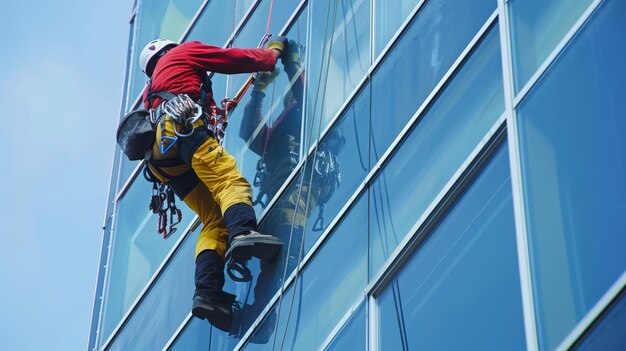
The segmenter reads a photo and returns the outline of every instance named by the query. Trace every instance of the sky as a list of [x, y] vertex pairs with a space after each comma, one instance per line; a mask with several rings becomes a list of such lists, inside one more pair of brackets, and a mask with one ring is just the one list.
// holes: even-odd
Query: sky
[[57, 0], [53, 1], [1, 0], [0, 5], [0, 30], [3, 48], [0, 52], [0, 114], [3, 155], [0, 176], [0, 350], [86, 350], [103, 229], [103, 225], [123, 82], [130, 16], [133, 0]]

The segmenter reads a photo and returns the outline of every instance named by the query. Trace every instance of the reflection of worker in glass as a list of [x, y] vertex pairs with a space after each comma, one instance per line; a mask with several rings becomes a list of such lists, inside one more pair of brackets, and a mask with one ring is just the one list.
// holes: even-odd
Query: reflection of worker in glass
[[[156, 127], [156, 139], [146, 160], [150, 172], [157, 181], [170, 184], [174, 190], [199, 217], [203, 224], [196, 246], [196, 287], [192, 310], [194, 316], [208, 319], [211, 325], [229, 332], [232, 318], [234, 296], [223, 291], [225, 255], [237, 259], [247, 259], [252, 256], [264, 259], [271, 259], [281, 245], [277, 238], [257, 232], [257, 224], [252, 202], [250, 186], [237, 169], [235, 159], [217, 142], [220, 136], [213, 121], [216, 117], [205, 112], [216, 109], [209, 83], [205, 84], [203, 79], [209, 71], [224, 73], [254, 72], [265, 69], [273, 69], [287, 42], [284, 37], [271, 37], [265, 49], [225, 49], [196, 42], [179, 44], [163, 39], [150, 42], [140, 54], [141, 69], [152, 79], [144, 96], [145, 107], [161, 111], [161, 102], [166, 101]], [[189, 112], [196, 109], [198, 119], [189, 123]], [[180, 107], [191, 106], [192, 110]]]
[[263, 104], [266, 94], [266, 89], [280, 73], [279, 67], [271, 72], [263, 72], [256, 78], [249, 103], [246, 105], [239, 136], [244, 140], [249, 142], [249, 149], [261, 157], [257, 166], [257, 172], [254, 182], [259, 189], [256, 202], [265, 206], [267, 202], [277, 191], [297, 165], [299, 158], [300, 137], [302, 125], [302, 118], [303, 77], [301, 73], [297, 44], [291, 40], [289, 47], [283, 55], [282, 60], [285, 72], [292, 84], [289, 91], [283, 99], [284, 109], [273, 124], [266, 124], [261, 127], [258, 134], [254, 135], [255, 131], [263, 121]]
[[[265, 207], [278, 191], [298, 164], [301, 138], [304, 77], [299, 59], [299, 48], [297, 43], [290, 41], [281, 57], [285, 72], [289, 80], [290, 89], [283, 99], [283, 110], [273, 123], [263, 124], [263, 101], [266, 96], [266, 89], [280, 73], [280, 69], [259, 74], [254, 84], [250, 100], [245, 107], [240, 134], [241, 139], [249, 142], [250, 150], [262, 157], [258, 162], [254, 185], [259, 188], [255, 201]], [[336, 155], [343, 144], [343, 138], [335, 131], [319, 146], [315, 164], [307, 166], [308, 171], [304, 173], [301, 187], [295, 187], [284, 195], [275, 205], [264, 226], [283, 239], [285, 248], [290, 247], [285, 262], [261, 262], [261, 271], [255, 289], [255, 305], [251, 314], [254, 319], [276, 291], [284, 268], [283, 264], [288, 265], [288, 275], [302, 257], [300, 251], [303, 233], [307, 218], [315, 207], [327, 201], [339, 183], [339, 166], [336, 161]], [[257, 335], [252, 342], [263, 343], [264, 338]], [[312, 183], [310, 168], [314, 169]]]

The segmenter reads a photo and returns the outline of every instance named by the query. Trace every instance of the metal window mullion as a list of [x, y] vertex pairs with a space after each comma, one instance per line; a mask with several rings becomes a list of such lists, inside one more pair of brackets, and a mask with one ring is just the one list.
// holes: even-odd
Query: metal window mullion
[[[114, 200], [115, 202], [119, 202], [130, 188], [131, 186], [139, 175], [143, 168], [146, 161], [142, 160], [135, 166], [134, 169], [121, 187], [119, 187], [119, 190]], [[122, 161], [124, 160], [125, 155], [122, 154], [121, 156], [120, 164], [118, 168], [118, 184], [121, 176]]]
[[103, 282], [102, 296], [102, 300], [100, 308], [100, 313], [97, 331], [98, 335], [96, 339], [96, 348], [98, 348], [100, 341], [102, 337], [102, 333], [105, 310], [106, 305], [108, 301], [105, 296], [105, 293], [109, 285], [111, 277], [110, 266], [111, 268], [111, 259], [113, 251], [113, 246], [115, 239], [114, 233], [116, 225], [116, 215], [117, 203], [114, 203], [113, 212], [111, 216], [111, 226], [110, 230], [108, 243], [107, 248], [107, 257], [105, 267], [105, 274]]
[[367, 301], [368, 299], [367, 312], [367, 324], [368, 330], [367, 334], [368, 342], [368, 351], [377, 351], [379, 342], [379, 315], [378, 317], [379, 308], [377, 300], [372, 294], [368, 294]]
[[322, 342], [318, 348], [318, 350], [325, 350], [331, 343], [334, 339], [342, 330], [351, 319], [355, 313], [367, 299], [367, 295], [361, 293], [355, 300], [355, 301], [348, 309], [344, 314], [341, 319], [337, 322], [332, 330]]
[[262, 0], [256, 0], [248, 9], [231, 34], [228, 39], [224, 47], [232, 44], [237, 36], [250, 19], [258, 7]]
[[[96, 335], [94, 344], [97, 349], [98, 339], [98, 331], [100, 328], [102, 319], [104, 302], [103, 294], [107, 284], [108, 266], [111, 257], [110, 255], [115, 216], [116, 202], [111, 199], [112, 192], [116, 189], [116, 185], [119, 180], [119, 166], [117, 170], [117, 178], [114, 184], [113, 179], [115, 172], [114, 166], [116, 157], [114, 156], [111, 168], [111, 177], [110, 185], [107, 197], [107, 203], [105, 210], [104, 222], [102, 227], [103, 231], [97, 276], [96, 277], [96, 288], [94, 292], [94, 307], [97, 299], [101, 299], [100, 306], [98, 313], [97, 322], [95, 326], [93, 324], [95, 311], [92, 309], [92, 315], [90, 321], [90, 339], [94, 326], [96, 329]], [[107, 221], [110, 217], [111, 221], [108, 233], [106, 229]], [[104, 274], [101, 286], [99, 286], [100, 274]], [[116, 152], [118, 147], [114, 146], [114, 155]], [[88, 348], [90, 343], [88, 339]], [[117, 157], [121, 157], [119, 153]]]
[[425, 228], [437, 224], [438, 220], [433, 220], [433, 216], [439, 217], [445, 215], [444, 211], [438, 210], [444, 201], [458, 186], [464, 180], [472, 177], [467, 177], [467, 173], [485, 152], [486, 149], [495, 142], [498, 142], [502, 129], [505, 125], [506, 118], [503, 113], [489, 130], [456, 171], [414, 224], [405, 234], [400, 242], [387, 259], [385, 263], [372, 278], [366, 290], [367, 293], [376, 296], [380, 294], [388, 283], [394, 278], [396, 272], [402, 268], [403, 264], [412, 254], [411, 245], [415, 246], [416, 242], [416, 236], [425, 231]]
[[582, 337], [585, 332], [589, 329], [592, 324], [596, 322], [602, 313], [604, 313], [626, 287], [626, 272], [625, 271], [616, 281], [605, 293], [589, 312], [585, 316], [560, 344], [556, 349], [558, 351], [570, 350]]
[[503, 0], [498, 0], [500, 39], [505, 107], [509, 153], [512, 193], [516, 233], [516, 242], [520, 280], [520, 290], [522, 301], [526, 346], [528, 350], [538, 350], [538, 342], [535, 312], [528, 237], [526, 222], [525, 206], [522, 181], [520, 141], [516, 114], [514, 108], [514, 90], [512, 52], [510, 40], [510, 29], [507, 3]]
[[189, 325], [194, 317], [191, 313], [187, 313], [189, 314], [184, 318], [182, 322], [175, 332], [172, 335], [168, 341], [162, 349], [162, 351], [164, 351], [168, 350], [175, 344], [178, 339], [182, 334], [184, 329]]
[[285, 35], [286, 33], [290, 28], [296, 21], [299, 16], [300, 16], [303, 9], [308, 3], [308, 0], [302, 0], [296, 7], [296, 8], [292, 14], [278, 33], [278, 35]]
[[369, 44], [370, 44], [369, 63], [370, 67], [374, 61], [375, 49], [374, 50], [375, 41], [375, 37], [374, 33], [376, 33], [375, 12], [376, 14], [375, 4], [377, 0], [370, 0], [370, 33]]
[[515, 97], [513, 107], [516, 108], [529, 92], [533, 88], [564, 49], [567, 45], [595, 12], [604, 0], [594, 0], [583, 13], [562, 39], [548, 56], [529, 80]]
[[[99, 289], [96, 285], [96, 291], [94, 295], [94, 307], [97, 299], [101, 299], [98, 311], [97, 321], [96, 325], [90, 324], [90, 339], [91, 337], [92, 330], [95, 326], [94, 350], [98, 348], [100, 336], [100, 332], [102, 325], [102, 317], [103, 319], [105, 301], [104, 296], [104, 292], [107, 286], [108, 270], [109, 272], [108, 266], [110, 258], [112, 237], [112, 233], [114, 215], [112, 213], [111, 218], [111, 227], [108, 233], [108, 239], [104, 239], [107, 234], [106, 228], [104, 231], [102, 241], [101, 254], [98, 269], [98, 275], [96, 281], [97, 286], [101, 270], [103, 269], [102, 285]], [[97, 312], [92, 308], [92, 317], [90, 323], [94, 321], [94, 314]], [[103, 261], [104, 257], [102, 256], [106, 256], [106, 261]], [[88, 348], [90, 343], [88, 340]], [[104, 247], [106, 242], [106, 248]], [[115, 203], [113, 207], [115, 208]]]
[[191, 31], [196, 24], [200, 16], [206, 7], [209, 1], [210, 0], [204, 0], [195, 14], [190, 21], [189, 25], [187, 27], [181, 36], [178, 42], [181, 43], [184, 41]]
[[[107, 258], [104, 266], [105, 270], [101, 295], [102, 300], [100, 307], [100, 314], [97, 329], [97, 334], [95, 346], [98, 350], [102, 334], [102, 324], [104, 319], [105, 309], [107, 301], [105, 294], [110, 282], [110, 269], [115, 239], [115, 234], [117, 215], [116, 216], [118, 203], [115, 198], [112, 203], [113, 207], [110, 217], [111, 217], [111, 221], [108, 241], [107, 246]], [[118, 188], [121, 175], [121, 164], [123, 155], [121, 150], [117, 150], [117, 146], [116, 148], [120, 162], [118, 165], [115, 184], [111, 185], [116, 189]]]
[[[392, 50], [391, 49], [399, 40], [402, 35], [407, 31], [410, 26], [411, 22], [416, 18], [418, 13], [426, 3], [426, 0], [420, 0], [415, 6], [411, 12], [404, 21], [399, 27], [395, 34], [391, 37], [387, 44], [381, 51], [377, 58], [374, 60], [374, 64], [372, 65], [372, 69], [368, 72], [368, 76], [372, 73], [373, 69], [379, 66], [384, 60]], [[372, 46], [373, 56], [375, 56], [375, 48]], [[388, 0], [379, 0], [382, 1], [390, 1]]]
[[[110, 243], [111, 239], [105, 241], [105, 236], [107, 235], [106, 228], [107, 219], [112, 216], [114, 210], [108, 211], [115, 206], [115, 198], [111, 200], [112, 194], [116, 191], [119, 180], [120, 167], [122, 158], [121, 152], [117, 151], [117, 146], [116, 142], [113, 146], [114, 150], [113, 154], [114, 154], [111, 165], [109, 188], [107, 194], [107, 203], [105, 207], [105, 213], [102, 226], [103, 232], [103, 236], [101, 242], [101, 247], [99, 261], [99, 267], [96, 279], [96, 288], [94, 292], [94, 307], [99, 294], [102, 294], [105, 284], [104, 276], [102, 282], [102, 286], [98, 288], [98, 283], [100, 276], [100, 267], [108, 265], [108, 244], [106, 250], [106, 255], [104, 246], [107, 241]], [[120, 114], [122, 113], [125, 93], [124, 88], [128, 79], [128, 72], [127, 68], [128, 64], [128, 59], [125, 65], [125, 76], [122, 85], [122, 92], [120, 98]], [[87, 347], [89, 347], [89, 339], [91, 339], [91, 332], [94, 327], [93, 322], [95, 312], [92, 306], [92, 315], [90, 321], [90, 334]], [[97, 325], [95, 326], [97, 330], [100, 324], [102, 303], [101, 301]], [[116, 160], [120, 160], [117, 169], [115, 168]], [[107, 261], [103, 262], [104, 256], [107, 255]], [[97, 346], [97, 336], [94, 344]], [[113, 181], [115, 175], [116, 177], [115, 182]]]

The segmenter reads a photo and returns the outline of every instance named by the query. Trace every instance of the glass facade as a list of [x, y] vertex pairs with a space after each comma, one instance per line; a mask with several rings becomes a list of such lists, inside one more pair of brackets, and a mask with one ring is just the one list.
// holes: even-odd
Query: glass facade
[[502, 147], [474, 182], [431, 233], [425, 233], [428, 237], [378, 298], [379, 318], [379, 350], [441, 349], [446, 350], [471, 349], [480, 350], [526, 350], [515, 240], [515, 228], [508, 162], [506, 147]]
[[[287, 71], [279, 61], [274, 81], [264, 92], [259, 120], [251, 121], [246, 109], [252, 98], [250, 90], [231, 117], [224, 145], [252, 185], [260, 230], [280, 238], [284, 246], [272, 262], [249, 261], [253, 279], [245, 284], [227, 279], [225, 290], [236, 295], [240, 308], [229, 333], [191, 316], [195, 242], [199, 231], [194, 213], [179, 200], [184, 215], [175, 235], [164, 241], [157, 233], [157, 218], [148, 209], [152, 186], [142, 176], [138, 162], [130, 162], [117, 150], [113, 167], [88, 350], [363, 350], [476, 349], [495, 350], [610, 349], [623, 344], [626, 258], [623, 254], [626, 205], [625, 119], [619, 106], [626, 93], [626, 45], [619, 39], [626, 30], [626, 4], [620, 0], [551, 1], [445, 0], [308, 0], [281, 2], [269, 0], [137, 0], [130, 18], [126, 84], [119, 118], [135, 107], [147, 80], [138, 67], [138, 53], [149, 40], [162, 37], [181, 42], [194, 40], [225, 47], [255, 47], [269, 25], [269, 32], [287, 36], [297, 48], [298, 71]], [[215, 100], [233, 96], [249, 75], [212, 75]], [[260, 167], [272, 171], [269, 180], [258, 181]]]
[[573, 39], [519, 107], [519, 122], [527, 207], [527, 216], [538, 320], [541, 344], [549, 348], [556, 347], [626, 269], [626, 258], [620, 248], [626, 246], [626, 237], [623, 230], [626, 220], [622, 210], [626, 209], [626, 160], [623, 156], [626, 151], [626, 120], [620, 111], [621, 99], [626, 93], [626, 72], [620, 68], [626, 57], [626, 45], [616, 45], [610, 34], [623, 29], [626, 4], [618, 1], [605, 3]]

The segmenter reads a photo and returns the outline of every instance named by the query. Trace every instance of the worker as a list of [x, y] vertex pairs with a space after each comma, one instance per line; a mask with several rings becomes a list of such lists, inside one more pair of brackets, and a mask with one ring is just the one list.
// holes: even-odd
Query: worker
[[[160, 118], [156, 128], [156, 138], [145, 159], [151, 176], [161, 183], [169, 183], [175, 192], [198, 216], [203, 226], [196, 242], [195, 257], [195, 291], [193, 299], [192, 314], [201, 319], [207, 319], [215, 328], [230, 332], [236, 296], [223, 291], [225, 259], [244, 260], [254, 257], [264, 260], [272, 259], [282, 244], [275, 236], [257, 233], [257, 222], [252, 203], [252, 191], [250, 185], [237, 168], [235, 158], [224, 149], [219, 140], [222, 132], [215, 124], [215, 112], [221, 110], [216, 106], [206, 71], [229, 74], [272, 71], [286, 44], [286, 37], [272, 36], [264, 48], [247, 49], [237, 48], [221, 48], [194, 41], [178, 44], [166, 39], [157, 39], [147, 44], [140, 54], [140, 65], [143, 72], [151, 79], [143, 96], [144, 106], [148, 109], [155, 109]], [[191, 126], [180, 123], [183, 114], [202, 114]], [[188, 101], [192, 101], [193, 111], [180, 111], [181, 106], [189, 106]]]

